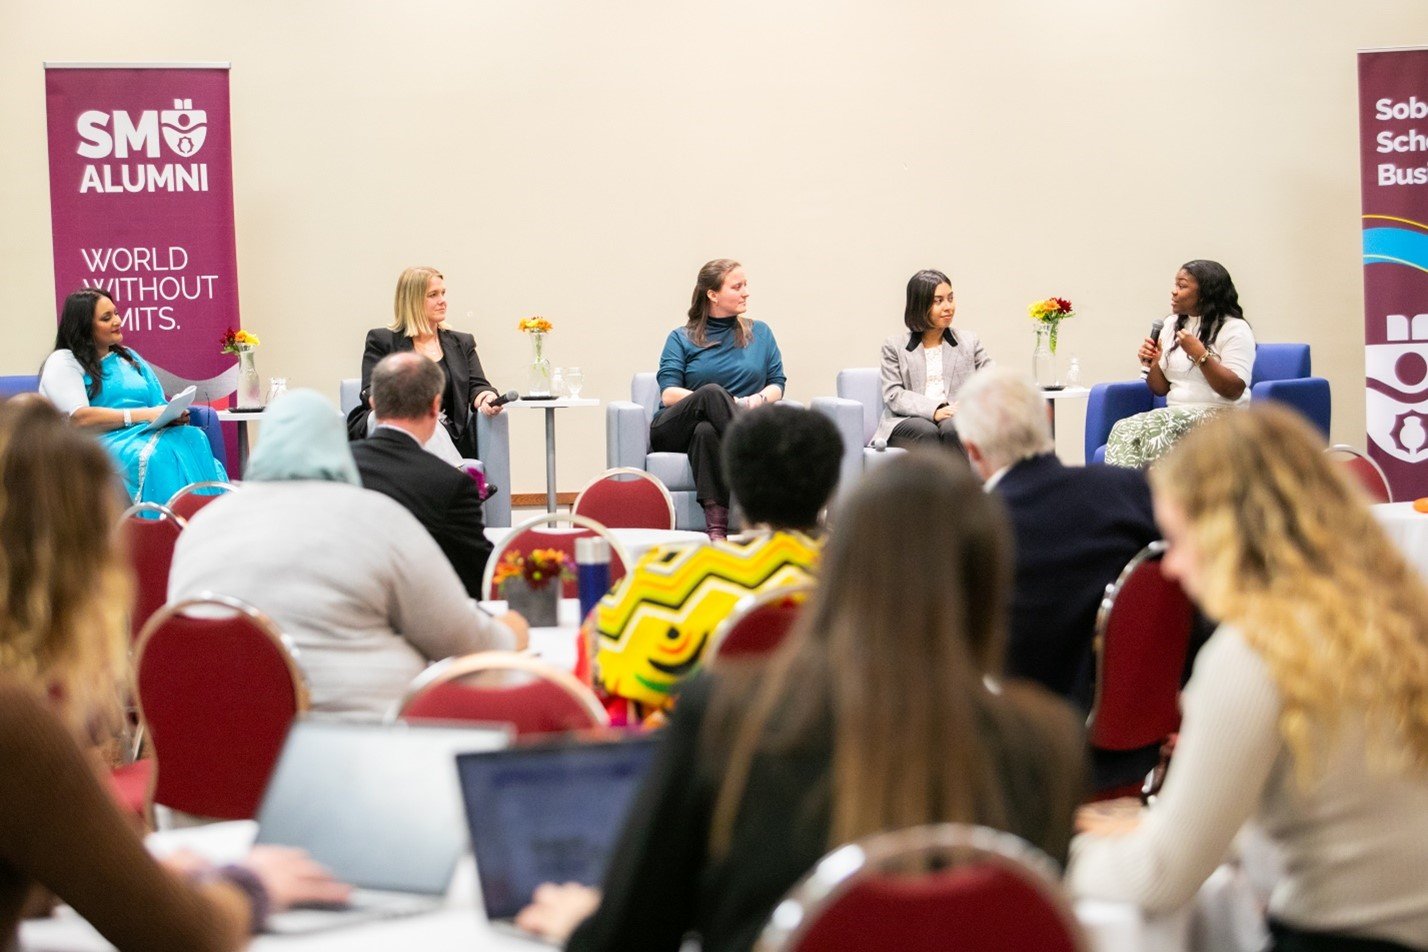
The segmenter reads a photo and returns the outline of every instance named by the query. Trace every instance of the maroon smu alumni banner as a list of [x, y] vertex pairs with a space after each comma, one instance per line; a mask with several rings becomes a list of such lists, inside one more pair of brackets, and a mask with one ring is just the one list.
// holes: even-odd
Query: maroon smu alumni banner
[[236, 381], [235, 357], [220, 353], [220, 337], [228, 327], [239, 327], [233, 200], [228, 66], [99, 66], [46, 64], [46, 93], [56, 304], [78, 288], [99, 285], [112, 295], [124, 320], [124, 339], [152, 364], [169, 392], [192, 382], [202, 403], [230, 394]]
[[1362, 51], [1359, 56], [1364, 291], [1365, 295], [1366, 421], [1368, 453], [1383, 467], [1397, 500], [1428, 496], [1428, 49]]

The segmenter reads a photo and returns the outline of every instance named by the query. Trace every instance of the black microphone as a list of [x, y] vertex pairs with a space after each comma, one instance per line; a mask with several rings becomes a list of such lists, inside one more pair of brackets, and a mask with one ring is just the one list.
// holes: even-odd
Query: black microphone
[[[1149, 335], [1150, 339], [1157, 342], [1166, 321], [1162, 318], [1153, 321]], [[1149, 366], [1143, 366], [1140, 373], [1142, 379], [1148, 378], [1150, 370]]]
[[486, 406], [495, 407], [499, 407], [511, 401], [519, 400], [520, 396], [517, 390], [512, 389], [488, 402]]

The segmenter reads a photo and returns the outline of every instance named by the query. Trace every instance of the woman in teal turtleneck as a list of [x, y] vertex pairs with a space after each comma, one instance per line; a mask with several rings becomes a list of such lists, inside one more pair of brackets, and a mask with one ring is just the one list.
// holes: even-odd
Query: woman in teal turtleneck
[[711, 539], [722, 539], [727, 535], [729, 491], [719, 464], [722, 436], [737, 409], [750, 408], [781, 400], [786, 379], [777, 342], [767, 324], [744, 317], [749, 291], [742, 265], [732, 259], [715, 259], [700, 268], [685, 326], [670, 332], [661, 355], [657, 377], [661, 390], [661, 404], [651, 424], [650, 442], [653, 452], [687, 452]]

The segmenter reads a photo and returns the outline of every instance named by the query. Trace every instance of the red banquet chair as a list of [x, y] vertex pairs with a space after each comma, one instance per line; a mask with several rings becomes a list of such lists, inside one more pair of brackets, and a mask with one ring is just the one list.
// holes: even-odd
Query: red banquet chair
[[1327, 448], [1326, 453], [1339, 458], [1339, 462], [1344, 466], [1368, 495], [1372, 503], [1390, 503], [1394, 502], [1391, 488], [1385, 473], [1378, 463], [1366, 454], [1347, 444], [1336, 444]]
[[1136, 554], [1107, 590], [1096, 618], [1096, 676], [1094, 702], [1087, 722], [1089, 743], [1093, 748], [1124, 752], [1162, 743], [1180, 728], [1179, 689], [1194, 622], [1194, 608], [1179, 583], [1166, 577], [1160, 567], [1166, 544], [1157, 540]]
[[187, 520], [166, 506], [150, 502], [142, 502], [130, 506], [120, 516], [120, 534], [123, 548], [135, 578], [135, 599], [130, 618], [132, 639], [136, 641], [145, 624], [167, 600], [168, 583], [174, 549]]
[[[557, 549], [566, 553], [574, 576], [575, 572], [575, 539], [599, 535], [609, 543], [611, 551], [609, 580], [612, 585], [624, 575], [631, 562], [627, 549], [600, 522], [588, 517], [571, 513], [547, 512], [532, 517], [515, 526], [509, 534], [496, 544], [486, 564], [481, 589], [489, 599], [497, 599], [501, 597], [494, 584], [494, 574], [497, 566], [507, 553], [513, 551], [525, 554], [537, 549]], [[575, 578], [563, 582], [562, 597], [569, 598], [577, 597], [578, 591]], [[566, 528], [550, 525], [557, 522], [570, 523]]]
[[717, 660], [738, 659], [756, 659], [770, 654], [782, 644], [814, 588], [812, 582], [779, 586], [747, 596], [737, 603], [732, 613], [714, 629], [705, 656], [705, 664], [714, 664]]
[[425, 720], [501, 722], [513, 724], [518, 737], [608, 727], [609, 718], [594, 693], [570, 674], [521, 653], [487, 651], [447, 659], [432, 665], [414, 679], [388, 720], [419, 721]]
[[676, 513], [672, 497], [663, 483], [646, 471], [632, 467], [618, 467], [607, 470], [583, 487], [573, 503], [571, 512], [592, 518], [609, 528], [639, 528], [673, 530], [676, 524]]
[[309, 706], [309, 693], [290, 644], [265, 615], [237, 599], [209, 593], [162, 608], [146, 625], [137, 649], [135, 680], [141, 714], [157, 764], [151, 802], [187, 813], [214, 819], [252, 819], [290, 725]]
[[1008, 833], [971, 825], [938, 824], [874, 835], [831, 851], [776, 907], [755, 948], [756, 952], [933, 952], [1084, 952], [1089, 948], [1060, 885], [1056, 863], [1032, 845]]
[[185, 520], [191, 519], [195, 513], [222, 495], [236, 490], [237, 486], [226, 481], [212, 480], [192, 483], [180, 488], [166, 503], [168, 508]]

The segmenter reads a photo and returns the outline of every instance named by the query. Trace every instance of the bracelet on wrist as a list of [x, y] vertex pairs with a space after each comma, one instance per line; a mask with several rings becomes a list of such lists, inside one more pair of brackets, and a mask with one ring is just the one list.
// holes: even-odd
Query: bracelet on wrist
[[229, 883], [243, 893], [249, 902], [251, 915], [250, 922], [250, 930], [253, 935], [259, 933], [265, 924], [270, 908], [270, 899], [266, 889], [257, 875], [250, 868], [236, 864], [229, 864], [214, 870], [210, 876], [201, 881], [221, 881]]
[[133, 424], [132, 411], [126, 408], [122, 412], [123, 424], [126, 428]]

